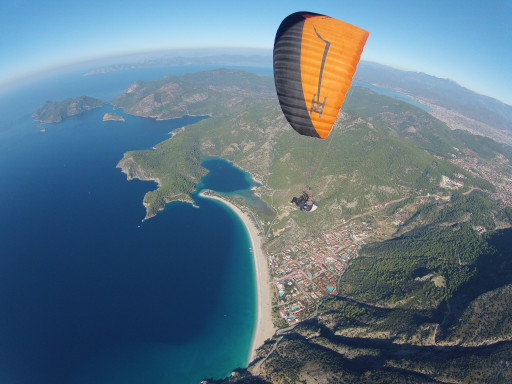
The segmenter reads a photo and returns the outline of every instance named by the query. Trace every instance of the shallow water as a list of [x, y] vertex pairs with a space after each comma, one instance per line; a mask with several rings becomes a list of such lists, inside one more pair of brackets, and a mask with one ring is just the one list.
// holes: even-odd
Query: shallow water
[[[0, 113], [4, 116], [0, 128], [0, 202], [0, 312], [0, 381], [4, 383], [18, 382], [43, 383], [195, 383], [206, 377], [221, 377], [246, 364], [255, 322], [256, 304], [254, 275], [248, 236], [239, 218], [220, 203], [195, 196], [199, 209], [185, 203], [173, 203], [151, 220], [140, 222], [145, 214], [142, 202], [144, 194], [155, 187], [153, 182], [129, 181], [116, 166], [126, 150], [148, 149], [167, 138], [170, 131], [201, 119], [190, 117], [169, 121], [157, 121], [125, 115], [126, 123], [101, 122], [103, 114], [112, 110], [111, 104], [50, 126], [43, 134], [30, 115], [47, 99], [58, 100], [83, 94], [108, 97], [141, 77], [139, 73], [111, 74], [87, 81], [73, 73], [45, 80], [0, 97]], [[248, 190], [253, 185], [247, 175], [226, 162], [203, 181], [202, 187], [227, 193]]]

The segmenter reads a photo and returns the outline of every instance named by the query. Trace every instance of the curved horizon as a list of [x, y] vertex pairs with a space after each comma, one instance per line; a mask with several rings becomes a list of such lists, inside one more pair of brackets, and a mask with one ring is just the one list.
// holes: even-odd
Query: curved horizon
[[266, 0], [241, 4], [232, 0], [225, 0], [213, 3], [202, 0], [178, 3], [154, 0], [149, 4], [130, 3], [114, 0], [107, 3], [94, 1], [85, 4], [72, 0], [66, 3], [50, 0], [28, 6], [22, 2], [4, 2], [0, 4], [0, 23], [2, 30], [0, 37], [0, 51], [5, 53], [0, 62], [0, 82], [1, 86], [22, 80], [29, 76], [65, 66], [135, 53], [167, 50], [210, 49], [217, 47], [252, 47], [271, 50], [279, 23], [288, 15], [298, 11], [307, 11], [332, 16], [371, 32], [361, 58], [366, 61], [373, 61], [396, 68], [426, 73], [436, 77], [454, 79], [464, 87], [512, 105], [512, 74], [510, 70], [512, 63], [512, 32], [512, 5], [502, 0], [493, 0], [483, 3], [469, 3], [458, 0], [436, 4], [420, 2], [405, 3], [398, 0], [384, 3], [373, 0], [363, 0], [359, 2], [333, 2], [322, 0], [313, 3], [302, 0], [280, 3]]
[[[8, 92], [19, 86], [59, 74], [63, 71], [78, 70], [92, 70], [119, 65], [147, 67], [173, 65], [163, 62], [178, 59], [193, 58], [197, 59], [215, 56], [245, 56], [254, 60], [254, 55], [259, 55], [262, 59], [268, 55], [268, 67], [272, 68], [272, 49], [257, 47], [204, 47], [202, 48], [183, 48], [133, 51], [85, 59], [48, 67], [29, 72], [10, 79], [0, 79], [0, 94]], [[418, 73], [450, 81], [472, 92], [498, 101], [512, 107], [512, 99], [508, 102], [492, 95], [480, 92], [463, 83], [456, 78], [440, 77], [434, 74], [384, 63], [379, 61], [362, 59], [361, 62], [374, 63], [403, 71]], [[227, 65], [227, 62], [217, 62], [220, 66]], [[154, 60], [154, 63], [149, 63], [148, 60]]]

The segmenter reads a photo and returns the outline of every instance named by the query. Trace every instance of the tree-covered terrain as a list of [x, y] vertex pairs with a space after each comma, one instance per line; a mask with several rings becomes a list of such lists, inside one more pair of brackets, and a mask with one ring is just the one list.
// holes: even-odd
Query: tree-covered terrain
[[55, 102], [53, 101], [47, 101], [36, 111], [32, 115], [35, 121], [46, 123], [57, 123], [68, 117], [77, 115], [85, 111], [100, 107], [106, 104], [105, 102], [88, 96], [81, 96], [75, 99], [69, 98], [64, 100]]
[[[352, 89], [328, 140], [316, 140], [300, 136], [289, 127], [277, 103], [270, 78], [237, 71], [222, 70], [167, 78], [152, 83], [137, 83], [113, 102], [128, 113], [157, 118], [177, 117], [186, 114], [209, 115], [206, 119], [177, 131], [153, 150], [127, 152], [119, 165], [128, 176], [158, 181], [159, 187], [145, 196], [148, 218], [172, 200], [190, 200], [190, 194], [206, 171], [201, 165], [203, 157], [216, 156], [229, 160], [255, 177], [261, 185], [256, 192], [272, 210], [271, 216], [253, 209], [264, 230], [266, 249], [272, 253], [300, 239], [333, 229], [341, 223], [363, 218], [379, 228], [379, 232], [350, 262], [338, 282], [337, 295], [322, 301], [313, 317], [292, 329], [280, 331], [258, 351], [258, 358], [245, 370], [240, 370], [225, 382], [254, 383], [332, 382], [389, 383], [489, 382], [504, 383], [512, 381], [512, 324], [510, 319], [512, 279], [512, 232], [504, 227], [510, 226], [512, 214], [496, 196], [499, 192], [494, 184], [474, 172], [476, 160], [498, 172], [510, 172], [510, 153], [507, 148], [486, 138], [452, 130], [424, 110], [359, 87]], [[289, 205], [290, 198], [300, 193], [309, 184], [320, 208], [311, 213], [300, 212]]]
[[168, 119], [180, 117], [184, 115], [216, 115], [224, 113], [231, 113], [247, 108], [246, 101], [251, 100], [269, 99], [273, 97], [272, 87], [273, 83], [272, 78], [254, 75], [259, 81], [255, 80], [243, 72], [223, 69], [212, 71], [207, 71], [196, 74], [185, 74], [178, 76], [169, 76], [157, 81], [149, 82], [138, 81], [128, 88], [126, 92], [111, 101], [115, 106], [124, 108], [125, 112], [140, 116], [161, 119]]
[[512, 284], [512, 229], [502, 230], [481, 236], [466, 224], [444, 228], [436, 226], [420, 227], [408, 234], [395, 239], [367, 245], [340, 280], [340, 294], [323, 301], [316, 317], [276, 336], [259, 349], [257, 358], [246, 370], [242, 370], [222, 383], [243, 383], [256, 376], [264, 382], [279, 383], [455, 383], [509, 383], [512, 379], [512, 321], [510, 317]]
[[[182, 116], [186, 112], [212, 116], [186, 128], [172, 138], [158, 145], [156, 150], [128, 152], [120, 165], [131, 176], [141, 173], [160, 182], [160, 189], [145, 196], [148, 217], [152, 216], [168, 202], [174, 200], [191, 200], [188, 196], [205, 170], [200, 165], [202, 156], [219, 156], [231, 161], [257, 178], [263, 185], [257, 192], [274, 212], [274, 217], [264, 219], [265, 223], [272, 221], [272, 228], [267, 228], [271, 243], [275, 240], [275, 250], [290, 240], [290, 236], [303, 236], [305, 226], [314, 231], [327, 230], [340, 220], [365, 213], [373, 207], [393, 201], [431, 194], [444, 194], [440, 182], [443, 175], [453, 179], [464, 177], [463, 193], [473, 187], [492, 192], [494, 185], [473, 175], [450, 161], [450, 157], [456, 153], [455, 145], [472, 147], [475, 141], [463, 141], [439, 121], [420, 109], [400, 101], [376, 94], [368, 89], [356, 87], [351, 91], [333, 131], [327, 140], [318, 140], [298, 135], [288, 125], [281, 112], [274, 94], [271, 78], [238, 71], [219, 70], [167, 78], [151, 83], [137, 83], [113, 101], [127, 112], [149, 117]], [[311, 190], [321, 209], [310, 215], [304, 215], [292, 209], [288, 204], [292, 197], [302, 192], [306, 185], [311, 186]], [[503, 148], [496, 144], [496, 149], [505, 153]]]
[[456, 112], [462, 116], [470, 118], [500, 130], [511, 130], [510, 122], [512, 118], [512, 107], [493, 98], [477, 94], [461, 86], [452, 80], [439, 78], [422, 73], [403, 71], [372, 62], [360, 62], [355, 78], [360, 81], [390, 89], [395, 89], [420, 99]]

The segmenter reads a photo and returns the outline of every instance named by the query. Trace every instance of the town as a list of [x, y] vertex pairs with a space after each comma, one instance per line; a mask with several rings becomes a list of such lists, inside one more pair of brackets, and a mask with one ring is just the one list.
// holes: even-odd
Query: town
[[512, 206], [512, 188], [510, 188], [512, 181], [512, 176], [509, 170], [510, 162], [502, 155], [496, 155], [493, 161], [485, 162], [468, 152], [467, 154], [462, 154], [451, 159], [451, 162], [463, 168], [474, 176], [480, 177], [488, 181], [495, 186], [496, 190], [492, 195], [499, 203], [500, 208], [508, 207]]
[[[279, 252], [268, 255], [268, 263], [272, 279], [272, 287], [274, 291], [274, 319], [280, 318], [283, 326], [291, 326], [316, 315], [317, 309], [323, 298], [330, 295], [336, 295], [339, 281], [346, 269], [350, 260], [358, 256], [358, 250], [365, 244], [368, 237], [375, 235], [384, 235], [383, 228], [374, 228], [367, 222], [343, 222], [340, 227], [288, 246]], [[461, 167], [474, 176], [483, 178], [495, 186], [496, 190], [492, 195], [500, 207], [512, 206], [512, 194], [510, 174], [502, 171], [509, 162], [502, 156], [498, 154], [494, 162], [483, 162], [476, 156], [460, 151], [459, 156], [454, 156], [450, 161]], [[452, 194], [438, 193], [415, 197], [390, 215], [382, 217], [388, 228], [400, 227], [412, 217], [418, 206], [428, 203], [432, 199], [449, 202]], [[457, 173], [454, 180], [443, 174], [439, 183], [440, 187], [446, 190], [455, 190], [464, 187], [464, 174]], [[366, 220], [373, 223], [377, 213], [385, 210], [393, 201], [372, 207], [359, 216], [359, 220], [366, 216]], [[483, 226], [478, 225], [473, 228], [481, 234], [488, 230]], [[253, 216], [259, 230], [264, 231], [258, 220]], [[400, 202], [407, 198], [402, 198], [393, 202]], [[257, 174], [260, 182], [264, 179]]]
[[351, 223], [317, 236], [303, 240], [285, 249], [278, 253], [269, 255], [268, 260], [270, 269], [273, 275], [273, 286], [280, 316], [289, 325], [293, 325], [312, 316], [316, 313], [317, 307], [323, 297], [337, 294], [337, 287], [338, 281], [344, 272], [350, 259], [357, 257], [357, 253], [372, 230], [371, 226], [366, 222], [356, 224]]

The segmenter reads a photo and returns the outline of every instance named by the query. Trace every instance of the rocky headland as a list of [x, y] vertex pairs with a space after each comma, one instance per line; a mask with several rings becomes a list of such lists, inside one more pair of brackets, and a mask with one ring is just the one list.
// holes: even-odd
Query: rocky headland
[[125, 118], [116, 114], [112, 113], [105, 113], [103, 117], [102, 121], [110, 121], [125, 122]]
[[105, 102], [98, 99], [87, 96], [81, 96], [77, 98], [69, 98], [62, 101], [47, 101], [36, 111], [32, 115], [35, 121], [43, 123], [57, 123], [68, 117], [74, 116], [86, 111], [100, 107], [106, 104]]

